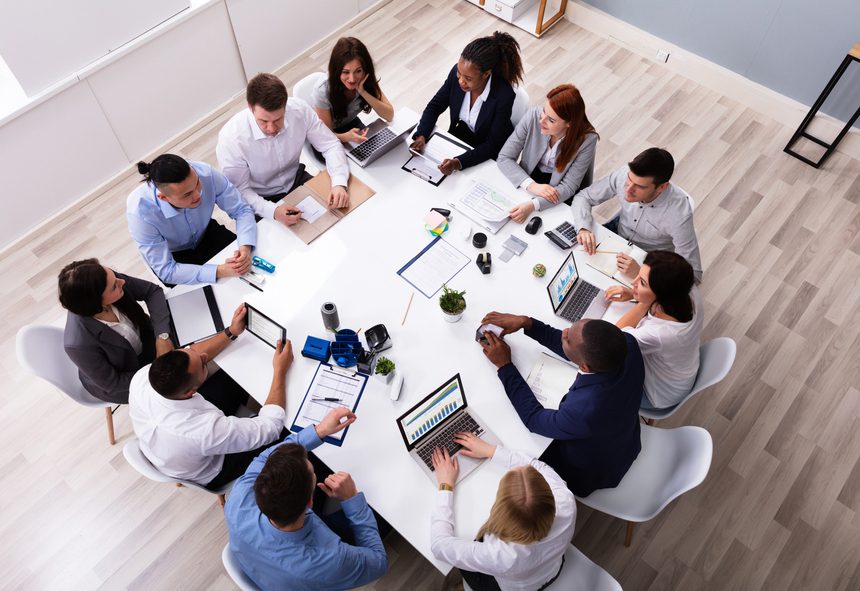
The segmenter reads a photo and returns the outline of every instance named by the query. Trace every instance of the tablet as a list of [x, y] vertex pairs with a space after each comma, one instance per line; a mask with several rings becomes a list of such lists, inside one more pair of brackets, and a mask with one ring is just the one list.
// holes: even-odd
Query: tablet
[[245, 306], [247, 311], [246, 318], [246, 329], [252, 334], [273, 348], [277, 348], [277, 341], [281, 340], [283, 343], [286, 339], [286, 329], [252, 306], [246, 303]]

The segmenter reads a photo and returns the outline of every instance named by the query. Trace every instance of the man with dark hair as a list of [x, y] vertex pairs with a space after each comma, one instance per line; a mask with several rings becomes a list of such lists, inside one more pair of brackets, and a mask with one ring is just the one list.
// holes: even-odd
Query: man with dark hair
[[216, 154], [223, 173], [239, 190], [243, 198], [259, 217], [277, 220], [289, 226], [300, 221], [301, 213], [276, 203], [285, 195], [311, 178], [299, 160], [306, 139], [319, 152], [323, 154], [332, 185], [329, 201], [331, 207], [342, 208], [350, 205], [347, 189], [349, 169], [344, 149], [333, 132], [324, 125], [310, 105], [295, 97], [288, 98], [286, 88], [281, 80], [272, 74], [261, 73], [254, 77], [247, 86], [246, 95], [248, 109], [234, 115], [220, 131], [216, 148]]
[[[702, 265], [694, 226], [692, 205], [686, 193], [670, 181], [674, 170], [674, 159], [668, 151], [653, 146], [639, 154], [629, 163], [577, 193], [571, 204], [574, 226], [578, 229], [577, 238], [589, 254], [594, 254], [597, 246], [594, 230], [594, 222], [591, 211], [592, 207], [615, 197], [621, 208], [620, 214], [605, 226], [646, 251], [669, 250], [682, 256], [692, 265], [697, 282], [702, 280]], [[624, 253], [617, 255], [618, 269], [632, 280], [638, 274], [639, 264], [630, 256]]]
[[561, 331], [530, 317], [491, 312], [481, 321], [502, 327], [501, 337], [523, 329], [527, 335], [560, 356], [570, 360], [579, 366], [579, 374], [556, 410], [544, 408], [511, 360], [511, 350], [505, 341], [489, 331], [485, 333], [487, 343], [482, 343], [485, 355], [498, 369], [498, 376], [523, 423], [533, 432], [554, 440], [540, 458], [559, 473], [576, 496], [586, 496], [597, 489], [617, 486], [641, 450], [639, 419], [639, 410], [644, 380], [644, 362], [635, 338], [604, 320], [584, 319]]
[[285, 426], [286, 373], [294, 360], [290, 340], [279, 344], [273, 358], [273, 376], [269, 394], [257, 416], [244, 418], [234, 416], [240, 405], [248, 403], [248, 394], [221, 370], [209, 377], [207, 363], [223, 350], [245, 330], [246, 307], [242, 303], [234, 314], [230, 326], [217, 335], [180, 350], [174, 350], [159, 357], [150, 365], [142, 367], [131, 380], [129, 398], [129, 414], [142, 452], [161, 473], [174, 478], [192, 481], [214, 490], [239, 477], [254, 457], [265, 447], [280, 437]]
[[[358, 492], [349, 474], [342, 472], [332, 473], [319, 484], [306, 452], [320, 445], [323, 438], [342, 429], [355, 420], [355, 415], [344, 407], [333, 409], [316, 427], [303, 429], [283, 443], [269, 448], [258, 456], [234, 486], [225, 509], [231, 549], [245, 573], [262, 589], [319, 590], [349, 589], [369, 583], [385, 574], [387, 567], [387, 558], [375, 518], [362, 493]], [[317, 488], [340, 502], [342, 510], [330, 516], [320, 516], [311, 509], [313, 493]], [[343, 535], [351, 539], [347, 542], [332, 530], [341, 529], [334, 519], [348, 522]]]

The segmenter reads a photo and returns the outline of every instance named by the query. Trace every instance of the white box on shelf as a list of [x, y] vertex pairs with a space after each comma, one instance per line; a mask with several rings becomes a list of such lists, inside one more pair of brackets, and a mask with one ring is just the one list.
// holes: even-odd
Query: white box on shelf
[[484, 7], [485, 10], [501, 19], [511, 23], [522, 15], [532, 7], [535, 0], [486, 0]]

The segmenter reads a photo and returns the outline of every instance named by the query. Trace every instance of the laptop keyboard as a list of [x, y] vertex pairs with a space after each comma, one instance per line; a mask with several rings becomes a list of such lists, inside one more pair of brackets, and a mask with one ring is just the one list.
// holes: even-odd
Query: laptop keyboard
[[363, 161], [370, 157], [376, 150], [396, 139], [397, 135], [393, 133], [390, 129], [386, 127], [381, 130], [376, 134], [351, 150], [350, 152], [358, 161]]
[[584, 314], [594, 299], [600, 292], [599, 288], [581, 280], [574, 288], [574, 292], [570, 297], [565, 305], [559, 313], [561, 317], [572, 322], [579, 320]]
[[431, 471], [434, 471], [432, 460], [433, 451], [437, 448], [447, 448], [451, 456], [463, 447], [455, 442], [453, 438], [455, 434], [463, 432], [470, 432], [479, 437], [484, 431], [467, 412], [463, 412], [448, 425], [434, 435], [425, 443], [416, 449], [418, 455]]

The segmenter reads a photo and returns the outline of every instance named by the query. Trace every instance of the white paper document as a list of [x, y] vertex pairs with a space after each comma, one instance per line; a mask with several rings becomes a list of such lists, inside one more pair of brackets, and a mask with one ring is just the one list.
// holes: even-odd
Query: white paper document
[[561, 400], [568, 391], [578, 375], [578, 368], [572, 363], [563, 361], [542, 352], [539, 358], [528, 375], [527, 382], [538, 401], [546, 408], [557, 410]]
[[398, 274], [427, 297], [430, 298], [441, 289], [442, 285], [446, 283], [468, 264], [471, 259], [440, 237], [437, 237], [417, 255], [399, 270]]
[[[321, 364], [308, 390], [294, 421], [294, 426], [304, 428], [318, 424], [333, 408], [344, 407], [354, 411], [367, 380], [367, 376], [350, 371]], [[338, 440], [343, 438], [345, 431], [342, 430], [328, 437]]]
[[423, 152], [424, 156], [436, 163], [437, 167], [444, 159], [451, 159], [463, 154], [465, 150], [463, 146], [453, 142], [446, 137], [439, 133], [434, 133], [426, 143]]
[[505, 220], [509, 217], [510, 210], [516, 205], [515, 201], [501, 192], [494, 189], [488, 185], [482, 182], [477, 182], [468, 192], [460, 198], [460, 201], [484, 219], [493, 222], [499, 222]]
[[302, 212], [302, 219], [310, 223], [314, 222], [326, 212], [326, 208], [321, 205], [313, 196], [308, 196], [294, 206]]

